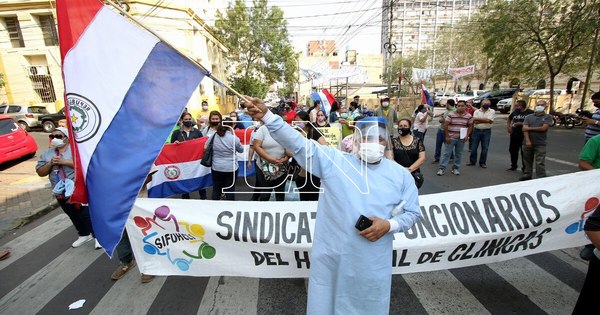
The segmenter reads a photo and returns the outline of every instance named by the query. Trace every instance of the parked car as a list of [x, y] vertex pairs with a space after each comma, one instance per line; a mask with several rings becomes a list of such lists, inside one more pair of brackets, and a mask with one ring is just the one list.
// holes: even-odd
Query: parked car
[[487, 92], [486, 90], [470, 90], [468, 91], [464, 92], [466, 93], [456, 95], [456, 101], [466, 101], [480, 96]]
[[490, 107], [497, 110], [497, 104], [500, 100], [508, 98], [512, 98], [515, 93], [518, 92], [518, 88], [508, 88], [506, 89], [502, 89], [489, 91], [476, 98], [473, 98], [473, 103], [475, 107], [479, 108], [482, 100], [487, 99], [491, 101]]
[[65, 119], [66, 119], [65, 113], [64, 111], [64, 107], [56, 113], [52, 114], [43, 115], [39, 117], [38, 118], [42, 127], [43, 131], [48, 133], [52, 132], [55, 128], [55, 127], [59, 126], [59, 121]]
[[456, 94], [453, 92], [443, 91], [439, 91], [434, 93], [433, 98], [434, 106], [440, 106], [445, 107], [446, 103], [449, 98], [453, 98]]
[[0, 105], [0, 115], [4, 115], [3, 114], [12, 118], [18, 123], [27, 131], [29, 131], [33, 128], [42, 126], [38, 119], [39, 116], [49, 113], [44, 106], [17, 105]]
[[38, 148], [34, 138], [19, 124], [14, 121], [11, 117], [4, 115], [0, 115], [0, 164], [23, 157], [30, 158], [34, 156]]
[[511, 110], [513, 101], [513, 98], [509, 98], [501, 100], [497, 103], [497, 110], [502, 113], [506, 114], [507, 113]]

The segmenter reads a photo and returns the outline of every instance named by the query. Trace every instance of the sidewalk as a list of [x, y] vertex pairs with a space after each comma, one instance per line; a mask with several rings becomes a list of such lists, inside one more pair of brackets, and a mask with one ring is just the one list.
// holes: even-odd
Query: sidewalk
[[12, 230], [29, 223], [40, 216], [53, 210], [58, 206], [56, 201], [53, 197], [49, 181], [46, 177], [41, 178], [34, 171], [36, 160], [23, 161], [4, 169], [0, 173], [0, 237], [8, 234]]

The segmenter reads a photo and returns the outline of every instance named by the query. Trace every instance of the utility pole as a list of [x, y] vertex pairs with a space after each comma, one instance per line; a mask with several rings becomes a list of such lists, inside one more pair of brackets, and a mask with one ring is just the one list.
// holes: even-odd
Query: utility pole
[[390, 0], [389, 5], [389, 22], [388, 43], [384, 44], [384, 48], [386, 52], [387, 60], [387, 64], [386, 71], [388, 75], [387, 90], [387, 95], [390, 96], [391, 94], [391, 84], [393, 79], [392, 68], [393, 58], [393, 54], [396, 50], [396, 45], [392, 43], [393, 35], [392, 37], [393, 19], [393, 4], [394, 0]]
[[[592, 49], [588, 66], [586, 77], [584, 84], [584, 89], [582, 94], [582, 98], [580, 108], [584, 107], [587, 97], [587, 93], [589, 88], [592, 75], [592, 70], [596, 53], [597, 44], [600, 31], [600, 18], [596, 22], [595, 34], [594, 39], [592, 46]], [[600, 10], [599, 13], [600, 15]]]

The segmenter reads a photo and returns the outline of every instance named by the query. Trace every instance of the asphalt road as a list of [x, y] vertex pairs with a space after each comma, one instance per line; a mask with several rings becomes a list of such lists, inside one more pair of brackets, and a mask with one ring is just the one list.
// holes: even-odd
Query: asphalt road
[[[194, 314], [304, 314], [306, 302], [306, 279], [261, 279], [230, 277], [157, 277], [152, 283], [141, 285], [138, 270], [128, 273], [126, 277], [116, 282], [110, 281], [110, 275], [118, 263], [115, 259], [110, 260], [90, 245], [75, 249], [69, 247], [75, 234], [74, 229], [64, 214], [57, 209], [48, 215], [0, 240], [0, 247], [9, 246], [14, 248], [13, 257], [0, 263], [0, 314], [66, 314], [68, 305], [79, 299], [86, 299], [85, 307], [68, 313], [77, 314], [159, 314], [171, 313]], [[578, 248], [533, 255], [504, 262], [457, 269], [394, 276], [390, 314], [569, 314], [575, 303], [588, 265], [578, 257]], [[521, 176], [520, 172], [504, 171], [509, 166], [508, 137], [504, 125], [506, 115], [499, 115], [494, 126], [487, 165], [487, 169], [463, 166], [459, 177], [449, 173], [444, 176], [436, 176], [437, 165], [432, 165], [436, 129], [432, 125], [426, 134], [427, 163], [421, 168], [426, 178], [420, 194], [444, 192], [514, 182]], [[549, 142], [546, 167], [549, 176], [575, 172], [578, 154], [583, 144], [583, 128], [570, 129], [552, 128], [548, 136]], [[47, 140], [47, 133], [33, 132], [39, 144]], [[9, 167], [6, 171], [20, 168], [22, 162]], [[22, 172], [33, 172], [29, 167]]]

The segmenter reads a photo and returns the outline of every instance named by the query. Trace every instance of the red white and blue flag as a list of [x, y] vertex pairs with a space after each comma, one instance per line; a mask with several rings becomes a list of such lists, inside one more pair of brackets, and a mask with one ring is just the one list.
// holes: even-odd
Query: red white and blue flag
[[429, 106], [432, 107], [434, 106], [432, 99], [428, 90], [423, 83], [424, 82], [421, 82], [422, 90], [422, 99], [421, 103]]
[[75, 191], [70, 202], [88, 203], [96, 237], [110, 256], [121, 237], [123, 227], [148, 172], [193, 92], [206, 74], [190, 61], [156, 37], [115, 12], [98, 0], [57, 0], [57, 9], [60, 44], [66, 95], [66, 114], [71, 127], [70, 137], [76, 172]]
[[[205, 150], [204, 148], [205, 142], [210, 138], [206, 137], [187, 141], [176, 144], [166, 144], [155, 162], [157, 171], [152, 177], [152, 181], [147, 185], [148, 189], [148, 196], [151, 198], [160, 198], [197, 191], [212, 186], [211, 169], [200, 164], [201, 159]], [[249, 142], [252, 131], [251, 129], [237, 129], [235, 132], [244, 148], [244, 153], [236, 153], [238, 164], [238, 176], [253, 176], [255, 173], [255, 166], [251, 169], [246, 168], [248, 157]]]
[[325, 112], [326, 116], [329, 116], [331, 105], [334, 101], [336, 101], [334, 96], [326, 89], [322, 89], [321, 91], [317, 92], [313, 92], [311, 95], [313, 102], [318, 100], [321, 101], [321, 109]]

